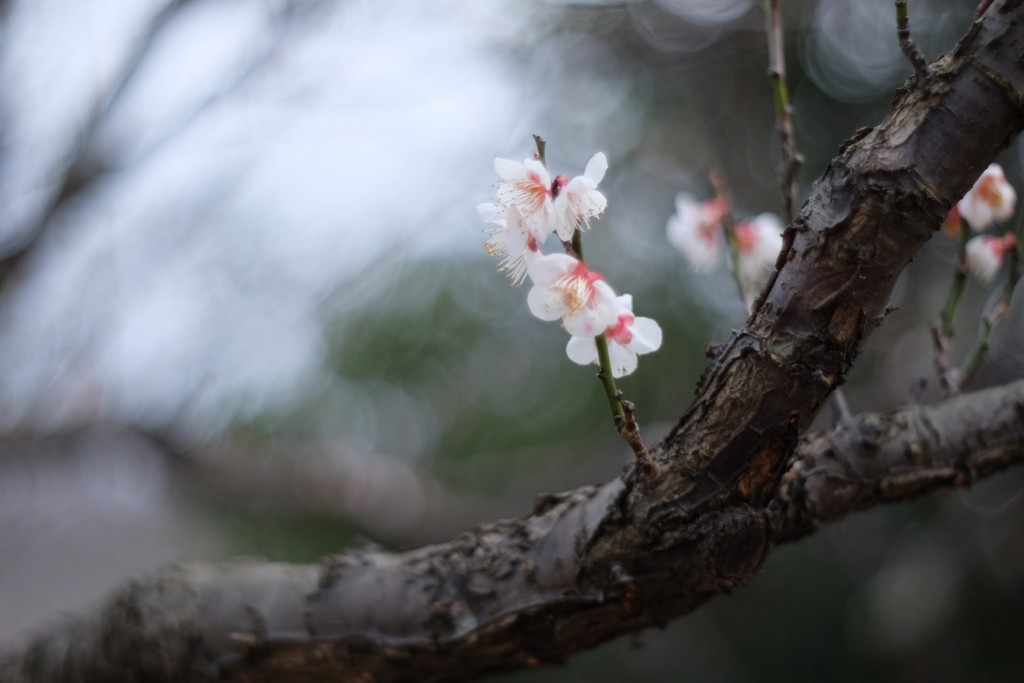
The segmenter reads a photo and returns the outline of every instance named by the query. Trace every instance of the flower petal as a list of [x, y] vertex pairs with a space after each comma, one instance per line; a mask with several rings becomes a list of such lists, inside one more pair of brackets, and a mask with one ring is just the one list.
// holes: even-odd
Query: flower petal
[[[533, 315], [543, 321], [554, 321], [562, 317], [566, 310], [566, 304], [560, 293], [550, 288], [536, 285], [529, 292], [527, 296], [528, 308]], [[541, 259], [535, 259], [529, 266]]]
[[639, 354], [649, 353], [658, 350], [662, 343], [663, 334], [661, 329], [657, 322], [650, 318], [646, 317], [637, 317], [630, 328], [633, 335], [632, 340], [627, 346], [633, 351]]
[[638, 359], [637, 354], [628, 347], [618, 344], [609, 344], [609, 356], [611, 364], [613, 377], [617, 378], [625, 376], [630, 374], [636, 370], [638, 363]]
[[566, 346], [566, 353], [570, 360], [581, 365], [585, 365], [597, 362], [598, 358], [597, 346], [593, 337], [588, 337], [572, 336]]
[[484, 221], [501, 225], [505, 225], [505, 208], [492, 203], [483, 203], [476, 206], [478, 214]]
[[497, 157], [494, 161], [494, 166], [495, 170], [501, 179], [506, 181], [510, 181], [524, 178], [526, 169], [523, 164], [507, 159]]
[[603, 179], [608, 167], [608, 163], [606, 155], [602, 152], [598, 152], [591, 158], [586, 167], [583, 175], [594, 182], [595, 186]]
[[532, 281], [537, 285], [544, 287], [550, 287], [561, 278], [575, 269], [578, 264], [578, 260], [565, 254], [548, 254], [531, 262], [528, 273]]
[[565, 316], [563, 323], [563, 328], [572, 335], [591, 338], [603, 333], [608, 326], [604, 319], [592, 308], [585, 307]]

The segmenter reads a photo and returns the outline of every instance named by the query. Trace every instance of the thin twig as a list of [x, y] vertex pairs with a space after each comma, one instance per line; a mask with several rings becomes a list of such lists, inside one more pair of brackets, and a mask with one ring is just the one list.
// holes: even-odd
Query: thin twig
[[906, 0], [896, 0], [895, 4], [897, 20], [897, 34], [901, 50], [918, 76], [925, 77], [930, 73], [926, 60], [914, 42], [910, 33], [908, 12]]
[[1010, 262], [1009, 277], [1003, 288], [1003, 292], [999, 299], [981, 319], [978, 336], [975, 346], [965, 362], [963, 373], [960, 379], [961, 388], [967, 385], [973, 378], [980, 366], [988, 347], [990, 335], [993, 330], [1007, 315], [1017, 283], [1020, 279], [1022, 269], [1020, 237], [1024, 228], [1024, 218], [1018, 223], [1017, 236], [1014, 246], [1009, 255]]
[[636, 457], [638, 466], [643, 469], [648, 481], [654, 480], [658, 473], [658, 467], [645, 445], [637, 423], [634, 416], [635, 405], [631, 402], [623, 399], [622, 392], [618, 391], [616, 397], [624, 411], [621, 418], [616, 418], [616, 424], [619, 434], [631, 447]]
[[536, 133], [533, 137], [537, 148], [536, 157], [542, 164], [546, 164], [545, 152], [546, 146], [546, 139]]
[[[596, 374], [604, 389], [615, 428], [618, 434], [631, 448], [635, 456], [638, 467], [643, 470], [649, 481], [656, 478], [659, 469], [647, 450], [634, 417], [634, 404], [624, 400], [622, 392], [617, 388], [614, 378], [607, 339], [603, 332], [593, 338], [597, 349], [599, 370]], [[585, 264], [582, 242], [582, 231], [575, 229], [571, 241], [563, 242], [566, 252]], [[534, 138], [537, 146], [537, 158], [544, 162], [545, 140], [536, 134]]]
[[782, 0], [766, 0], [765, 5], [767, 43], [768, 43], [769, 73], [774, 99], [777, 131], [779, 138], [781, 157], [778, 169], [778, 173], [784, 208], [784, 218], [787, 225], [791, 225], [795, 219], [796, 207], [799, 191], [797, 180], [797, 174], [804, 160], [796, 147], [792, 117], [793, 110], [789, 98], [786, 78], [783, 23], [781, 10]]
[[952, 342], [950, 337], [945, 335], [938, 324], [931, 324], [930, 329], [934, 352], [934, 365], [942, 387], [947, 396], [958, 394], [961, 383], [959, 369], [953, 366], [950, 357], [950, 353]]
[[735, 232], [735, 221], [732, 211], [732, 205], [728, 190], [728, 182], [724, 174], [716, 169], [712, 169], [708, 174], [710, 183], [714, 194], [717, 199], [724, 203], [727, 209], [722, 216], [721, 221], [724, 235], [729, 254], [729, 264], [732, 277], [736, 285], [741, 302], [746, 302], [745, 293], [739, 275], [739, 253], [736, 245]]
[[955, 326], [955, 313], [967, 281], [966, 252], [966, 246], [968, 239], [967, 230], [962, 227], [957, 237], [957, 264], [947, 297], [946, 303], [941, 313], [941, 330], [944, 336], [950, 339], [954, 336]]

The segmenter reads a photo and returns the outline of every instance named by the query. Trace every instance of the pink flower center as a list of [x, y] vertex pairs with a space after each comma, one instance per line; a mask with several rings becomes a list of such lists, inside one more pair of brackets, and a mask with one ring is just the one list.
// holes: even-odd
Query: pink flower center
[[528, 170], [526, 179], [515, 182], [515, 192], [512, 198], [512, 203], [522, 208], [524, 214], [535, 214], [540, 211], [549, 192], [538, 174]]
[[567, 309], [570, 314], [590, 306], [597, 294], [593, 284], [605, 278], [598, 272], [589, 270], [583, 262], [578, 262], [574, 269], [556, 282], [554, 288], [561, 293]]
[[994, 208], [998, 208], [1002, 206], [1002, 195], [999, 187], [1000, 179], [993, 175], [988, 175], [981, 180], [978, 186], [977, 191], [978, 197], [985, 203]]
[[718, 198], [706, 201], [700, 204], [700, 221], [698, 230], [702, 238], [708, 245], [712, 245], [716, 240], [716, 234], [721, 226], [721, 222], [725, 216], [729, 213], [730, 209], [728, 202]]
[[742, 252], [749, 252], [755, 247], [758, 238], [757, 233], [750, 221], [741, 221], [735, 228], [734, 234], [735, 236], [737, 249]]
[[567, 176], [558, 174], [551, 184], [550, 193], [553, 199], [557, 197], [565, 186], [568, 184], [569, 180]]
[[605, 332], [606, 338], [622, 345], [628, 344], [632, 341], [633, 335], [631, 327], [635, 320], [635, 316], [629, 312], [623, 312], [619, 314], [616, 324], [607, 328]]
[[1017, 244], [1016, 236], [1011, 231], [1002, 237], [992, 236], [983, 236], [984, 244], [991, 252], [996, 259], [1001, 263], [1007, 252], [1016, 248]]

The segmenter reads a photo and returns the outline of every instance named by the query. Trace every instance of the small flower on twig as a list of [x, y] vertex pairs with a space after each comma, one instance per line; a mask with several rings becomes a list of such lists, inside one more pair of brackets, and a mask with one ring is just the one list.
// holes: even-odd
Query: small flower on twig
[[[615, 324], [608, 327], [603, 333], [609, 344], [608, 348], [613, 376], [617, 378], [631, 374], [637, 368], [638, 356], [658, 350], [662, 342], [662, 332], [660, 326], [651, 318], [635, 316], [632, 311], [632, 296], [627, 294], [616, 298], [618, 312]], [[572, 336], [566, 347], [566, 353], [573, 362], [583, 365], [598, 362], [598, 349], [593, 336]]]
[[581, 261], [565, 254], [551, 254], [536, 259], [529, 265], [529, 275], [534, 284], [527, 297], [527, 304], [532, 314], [543, 321], [562, 320], [563, 327], [572, 335], [595, 337], [616, 321], [617, 310], [614, 292], [600, 273], [591, 270]]
[[676, 213], [669, 218], [667, 226], [667, 234], [669, 242], [678, 249], [686, 262], [697, 271], [701, 272], [710, 270], [720, 263], [725, 247], [722, 220], [731, 211], [727, 201], [718, 198], [701, 202], [696, 201], [692, 195], [681, 193], [676, 196]]
[[1002, 266], [1006, 253], [1016, 247], [1016, 236], [1012, 233], [1008, 233], [1002, 237], [987, 235], [981, 235], [971, 238], [966, 245], [966, 254], [965, 267], [968, 274], [987, 284], [992, 282]]
[[982, 174], [972, 187], [956, 206], [958, 213], [975, 231], [980, 232], [987, 228], [995, 221], [1003, 222], [1009, 220], [1015, 211], [1016, 192], [1007, 180], [1002, 167], [993, 162]]

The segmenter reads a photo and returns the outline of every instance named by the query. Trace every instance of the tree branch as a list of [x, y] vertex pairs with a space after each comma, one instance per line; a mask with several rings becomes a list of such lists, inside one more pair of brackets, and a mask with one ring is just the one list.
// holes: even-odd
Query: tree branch
[[788, 468], [769, 508], [776, 542], [792, 541], [814, 531], [818, 525], [882, 503], [906, 500], [946, 486], [967, 487], [979, 478], [998, 472], [1024, 459], [1024, 379], [1007, 385], [958, 396], [932, 407], [916, 406], [888, 413], [862, 415], [827, 432], [806, 437]]
[[[600, 594], [584, 594], [567, 587], [576, 544], [589, 535], [623, 484], [619, 481], [542, 499], [532, 518], [484, 525], [448, 543], [397, 555], [366, 547], [324, 561], [320, 566], [273, 564], [256, 560], [176, 566], [121, 590], [95, 616], [70, 622], [33, 642], [29, 648], [0, 662], [0, 681], [248, 680], [357, 680], [367, 674], [377, 681], [466, 680], [487, 671], [552, 662], [609, 638], [663, 622], [730, 588], [751, 565], [735, 531], [744, 529], [760, 554], [767, 550], [762, 526], [749, 509], [734, 508], [706, 518], [692, 529], [677, 531], [689, 537], [678, 561], [638, 577], [623, 572]], [[864, 415], [802, 441], [768, 510], [770, 542], [790, 542], [853, 511], [917, 496], [940, 487], [969, 485], [975, 479], [1024, 461], [1024, 379], [1008, 385], [960, 396], [935, 406]], [[733, 543], [726, 554], [718, 544], [725, 539]], [[736, 564], [720, 564], [731, 556]]]
[[[793, 238], [746, 325], [721, 347], [701, 381], [693, 404], [664, 441], [651, 449], [661, 472], [655, 483], [633, 472], [608, 484], [543, 499], [531, 517], [486, 524], [447, 543], [397, 555], [366, 548], [327, 560], [320, 568], [241, 562], [218, 567], [181, 566], [123, 590], [101, 614], [49, 634], [0, 667], [4, 680], [282, 680], [458, 681], [489, 671], [553, 662], [616, 636], [670, 620], [751, 579], [775, 541], [798, 536], [814, 526], [816, 510], [831, 519], [864, 504], [919, 494], [926, 482], [942, 483], [940, 473], [903, 478], [900, 462], [864, 479], [860, 494], [846, 498], [843, 479], [816, 474], [803, 479], [787, 472], [801, 432], [808, 427], [832, 389], [841, 384], [868, 335], [880, 323], [899, 274], [985, 167], [1024, 126], [1024, 65], [1018, 47], [1024, 40], [1024, 8], [1018, 0], [994, 2], [951, 53], [931, 64], [929, 78], [899, 92], [884, 121], [847, 142], [819, 180], [790, 230]], [[961, 466], [962, 473], [1021, 460], [1020, 415], [998, 429], [1013, 441], [998, 458], [978, 446], [1004, 438], [966, 420], [932, 425], [937, 437], [887, 417], [888, 438], [928, 445], [924, 470], [935, 471], [947, 444], [961, 444], [951, 457], [978, 452], [982, 460]], [[863, 457], [838, 470], [864, 473]], [[1019, 385], [1002, 396], [1017, 407]]]

